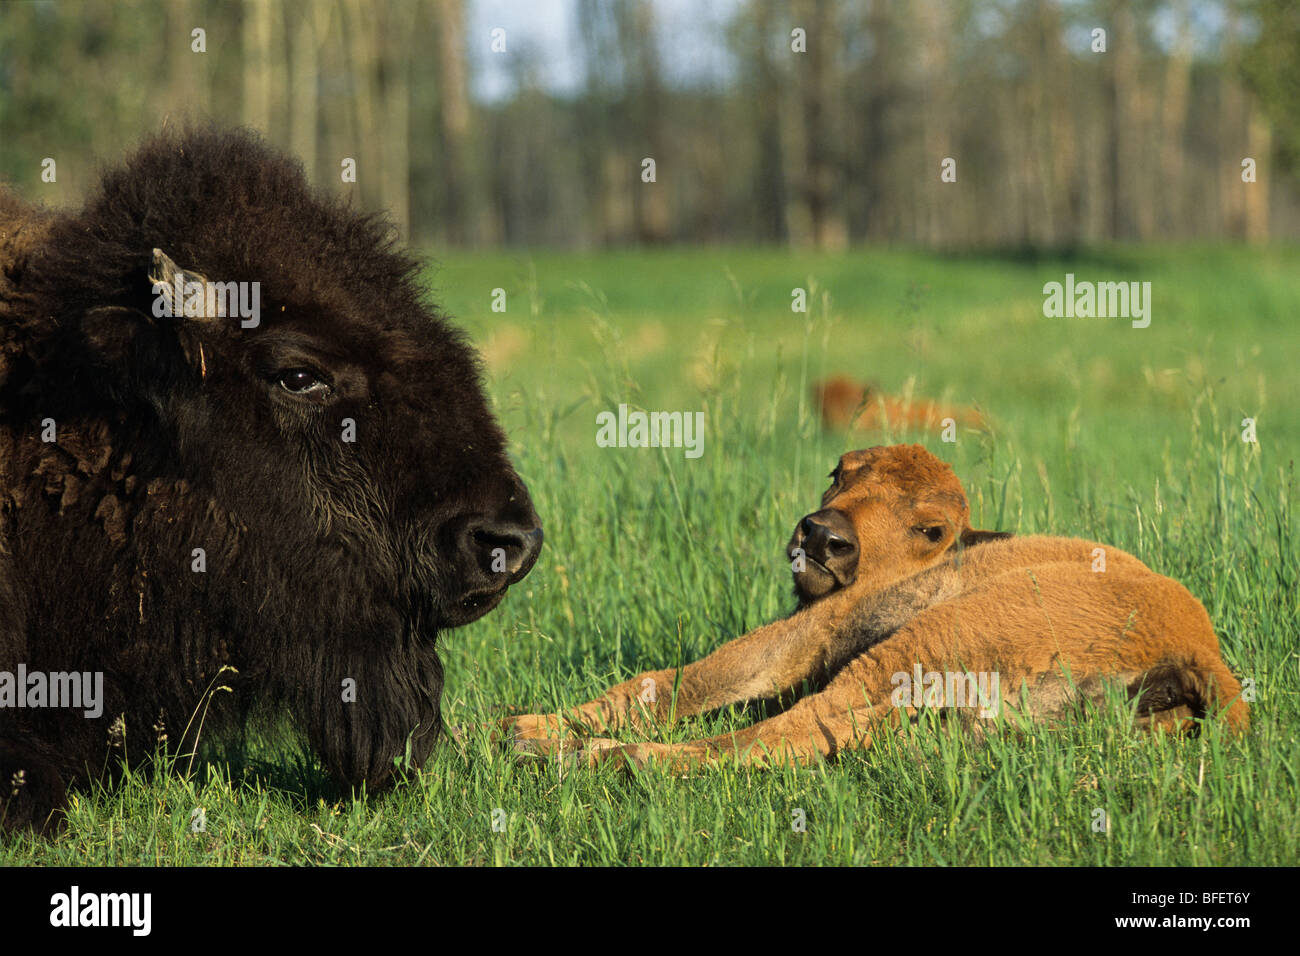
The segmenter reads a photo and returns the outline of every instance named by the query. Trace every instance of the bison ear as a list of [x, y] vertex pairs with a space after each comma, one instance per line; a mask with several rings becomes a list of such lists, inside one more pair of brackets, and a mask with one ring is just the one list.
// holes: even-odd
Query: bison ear
[[148, 276], [154, 298], [153, 313], [155, 317], [181, 317], [203, 319], [224, 317], [225, 305], [225, 296], [212, 294], [208, 280], [198, 273], [183, 269], [160, 249], [155, 248]]
[[[203, 347], [195, 330], [184, 325], [163, 330], [138, 309], [116, 306], [106, 306], [93, 309], [84, 314], [81, 325], [86, 344], [114, 366], [129, 360], [132, 353], [151, 355], [150, 368], [156, 370], [158, 357], [166, 353], [159, 351], [158, 334], [177, 340], [187, 363], [199, 374], [200, 380], [207, 375], [207, 364]], [[153, 342], [141, 342], [141, 336]]]
[[962, 531], [959, 539], [962, 547], [971, 547], [991, 541], [1004, 539], [1013, 537], [1013, 533], [1009, 532], [989, 531], [968, 528]]

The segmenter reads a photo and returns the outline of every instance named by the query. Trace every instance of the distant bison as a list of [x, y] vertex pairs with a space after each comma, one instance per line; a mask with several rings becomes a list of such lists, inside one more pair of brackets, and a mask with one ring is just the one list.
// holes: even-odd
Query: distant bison
[[[382, 787], [407, 749], [418, 766], [440, 732], [441, 666], [434, 647], [439, 630], [480, 618], [533, 567], [543, 538], [529, 495], [507, 460], [504, 438], [484, 399], [477, 360], [463, 336], [420, 303], [416, 261], [394, 248], [386, 223], [311, 192], [300, 166], [244, 131], [161, 134], [104, 179], [81, 212], [49, 213], [0, 191], [0, 809], [4, 829], [58, 826], [65, 790], [150, 753], [164, 734], [174, 749], [193, 747], [198, 726], [237, 726], [264, 705], [288, 711], [339, 782]], [[234, 694], [207, 694], [224, 683]]]
[[843, 376], [836, 376], [812, 385], [812, 395], [825, 427], [861, 431], [896, 429], [928, 430], [942, 428], [950, 418], [954, 424], [977, 428], [985, 423], [983, 415], [974, 408], [939, 403], [922, 397], [906, 398], [887, 395], [873, 385], [858, 383]]

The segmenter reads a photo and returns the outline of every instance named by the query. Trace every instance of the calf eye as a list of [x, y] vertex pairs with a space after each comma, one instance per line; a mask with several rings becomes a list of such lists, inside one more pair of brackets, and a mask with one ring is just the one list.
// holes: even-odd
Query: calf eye
[[277, 381], [284, 390], [296, 395], [306, 395], [317, 396], [327, 394], [330, 390], [330, 386], [325, 382], [311, 369], [298, 367], [285, 370], [279, 373]]
[[913, 529], [914, 532], [924, 535], [930, 542], [935, 543], [939, 542], [942, 538], [944, 533], [944, 526], [920, 526]]

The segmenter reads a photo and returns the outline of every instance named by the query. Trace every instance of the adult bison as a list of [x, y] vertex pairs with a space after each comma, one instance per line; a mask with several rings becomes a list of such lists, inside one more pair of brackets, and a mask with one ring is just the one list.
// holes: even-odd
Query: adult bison
[[264, 704], [286, 708], [338, 781], [381, 787], [406, 749], [419, 765], [439, 735], [442, 673], [434, 645], [439, 631], [485, 615], [531, 569], [542, 543], [539, 522], [481, 390], [478, 361], [461, 334], [420, 303], [416, 261], [394, 248], [386, 223], [311, 192], [299, 164], [271, 150], [253, 133], [205, 131], [162, 134], [107, 174], [82, 211], [49, 214], [0, 191], [0, 803], [4, 828], [57, 826], [65, 789], [153, 752], [163, 727], [172, 747], [190, 747], [214, 680], [234, 691], [212, 697], [203, 726], [237, 725]]

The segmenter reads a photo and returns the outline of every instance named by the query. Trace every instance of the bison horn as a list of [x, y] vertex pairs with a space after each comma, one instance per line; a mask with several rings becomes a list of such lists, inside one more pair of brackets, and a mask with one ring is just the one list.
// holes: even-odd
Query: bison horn
[[203, 276], [195, 272], [183, 269], [160, 249], [155, 248], [148, 277], [155, 297], [153, 312], [155, 317], [184, 317], [205, 320], [223, 317], [227, 314], [227, 298]]

